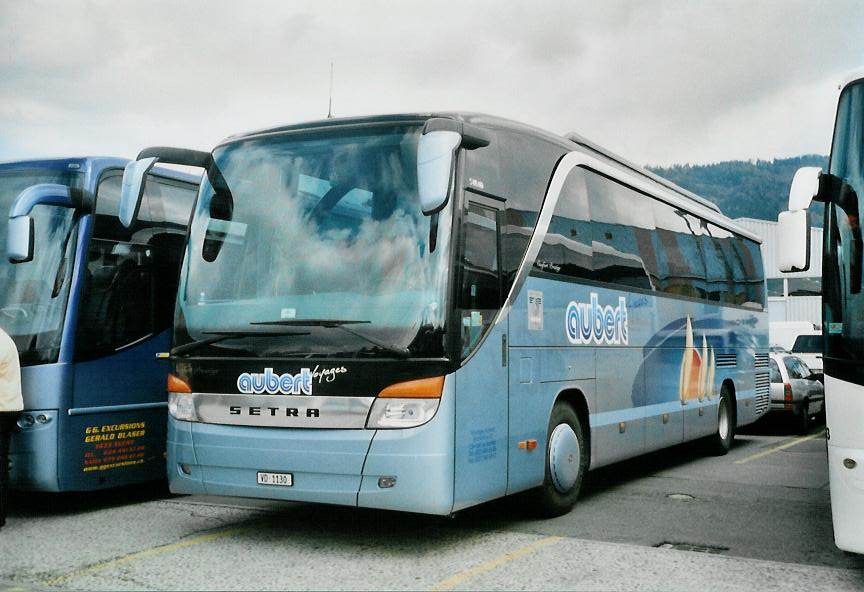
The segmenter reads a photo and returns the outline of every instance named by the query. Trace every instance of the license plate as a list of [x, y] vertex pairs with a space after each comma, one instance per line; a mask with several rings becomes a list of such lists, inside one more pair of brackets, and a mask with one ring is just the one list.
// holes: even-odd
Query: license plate
[[293, 486], [293, 474], [288, 473], [257, 472], [257, 483], [261, 485], [269, 485], [290, 487]]

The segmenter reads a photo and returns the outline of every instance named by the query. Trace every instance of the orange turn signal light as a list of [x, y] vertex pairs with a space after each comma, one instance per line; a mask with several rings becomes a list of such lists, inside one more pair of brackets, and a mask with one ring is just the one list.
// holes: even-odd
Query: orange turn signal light
[[444, 376], [408, 381], [394, 384], [387, 387], [380, 392], [378, 397], [383, 398], [440, 398], [443, 390], [444, 382]]
[[191, 386], [185, 381], [172, 373], [169, 373], [167, 380], [167, 391], [175, 393], [192, 393]]

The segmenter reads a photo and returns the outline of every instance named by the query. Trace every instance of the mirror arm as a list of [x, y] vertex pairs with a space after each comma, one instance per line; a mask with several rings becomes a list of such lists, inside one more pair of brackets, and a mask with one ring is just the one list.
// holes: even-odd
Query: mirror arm
[[429, 251], [430, 254], [436, 250], [437, 244], [437, 238], [439, 222], [439, 212], [434, 212], [430, 217]]
[[452, 131], [458, 133], [462, 136], [461, 147], [470, 150], [488, 146], [491, 142], [492, 138], [492, 134], [484, 129], [472, 124], [446, 118], [432, 118], [426, 121], [422, 132], [424, 135], [433, 131]]
[[204, 168], [208, 168], [211, 161], [211, 155], [209, 152], [169, 147], [151, 147], [143, 150], [138, 154], [136, 160], [140, 160], [153, 157], [157, 158], [159, 163], [166, 164], [171, 164]]
[[156, 157], [159, 164], [171, 164], [201, 168], [205, 169], [208, 179], [215, 190], [228, 194], [229, 200], [233, 201], [229, 187], [220, 170], [213, 166], [212, 154], [210, 152], [170, 147], [152, 147], [141, 150], [135, 160]]
[[38, 184], [29, 187], [21, 192], [14, 201], [9, 213], [9, 218], [14, 218], [29, 215], [35, 205], [51, 205], [69, 208], [78, 208], [84, 203], [80, 192], [71, 190], [68, 186], [56, 184]]

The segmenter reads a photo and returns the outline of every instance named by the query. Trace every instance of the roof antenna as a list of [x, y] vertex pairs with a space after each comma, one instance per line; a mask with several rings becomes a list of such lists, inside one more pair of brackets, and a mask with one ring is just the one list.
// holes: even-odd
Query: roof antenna
[[333, 118], [332, 111], [332, 106], [333, 84], [333, 62], [329, 65], [331, 66], [330, 71], [330, 91], [328, 105], [328, 111], [327, 118]]

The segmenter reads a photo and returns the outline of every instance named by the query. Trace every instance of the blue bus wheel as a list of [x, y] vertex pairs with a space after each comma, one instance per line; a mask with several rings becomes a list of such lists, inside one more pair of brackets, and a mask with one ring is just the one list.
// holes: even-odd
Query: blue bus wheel
[[730, 450], [735, 433], [735, 415], [732, 406], [732, 398], [724, 387], [722, 391], [718, 402], [717, 415], [717, 427], [714, 434], [709, 437], [707, 441], [709, 452], [719, 456], [725, 455]]
[[562, 515], [570, 511], [576, 502], [587, 470], [590, 457], [587, 443], [586, 430], [572, 406], [560, 401], [553, 408], [548, 428], [545, 461], [545, 472], [543, 485], [533, 491], [532, 505], [543, 517], [553, 517]]

